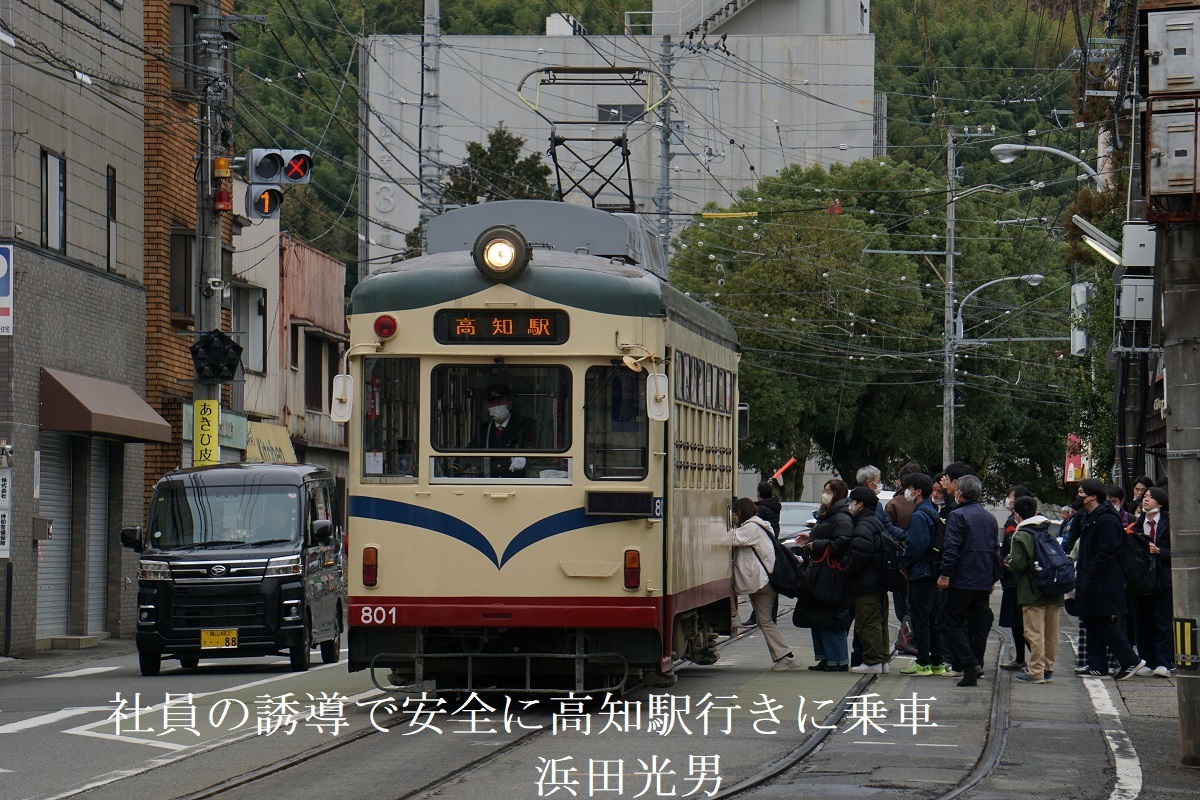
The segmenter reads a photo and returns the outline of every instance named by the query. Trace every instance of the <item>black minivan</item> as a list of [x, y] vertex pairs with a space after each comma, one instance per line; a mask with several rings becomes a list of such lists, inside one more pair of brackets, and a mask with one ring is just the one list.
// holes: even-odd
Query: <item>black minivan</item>
[[231, 658], [288, 653], [292, 671], [308, 670], [312, 648], [319, 646], [323, 663], [339, 661], [345, 599], [340, 518], [334, 476], [323, 467], [303, 464], [253, 464], [245, 463], [175, 470], [156, 481], [146, 527], [122, 529], [122, 544], [140, 553], [136, 639], [142, 675], [158, 675], [163, 657], [177, 658], [184, 668], [194, 668], [201, 658]]

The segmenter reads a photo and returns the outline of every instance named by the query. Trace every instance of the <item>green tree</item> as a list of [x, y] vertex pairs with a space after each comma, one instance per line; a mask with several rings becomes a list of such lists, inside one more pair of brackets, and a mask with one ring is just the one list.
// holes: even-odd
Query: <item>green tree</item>
[[[932, 469], [940, 465], [944, 290], [939, 264], [910, 255], [863, 252], [867, 250], [913, 250], [919, 241], [939, 243], [944, 224], [944, 193], [936, 176], [909, 164], [885, 159], [821, 168], [790, 167], [743, 193], [735, 211], [757, 213], [753, 218], [700, 220], [682, 234], [671, 280], [721, 311], [738, 327], [744, 355], [739, 373], [741, 397], [751, 405], [751, 432], [741, 456], [744, 464], [768, 473], [793, 455], [802, 458], [813, 441], [840, 475], [852, 481], [857, 468], [869, 462], [888, 470], [913, 459]], [[979, 468], [992, 491], [1019, 480], [1045, 496], [1057, 488], [1066, 432], [1066, 405], [1062, 389], [1070, 370], [1059, 363], [1045, 343], [1017, 342], [978, 346], [959, 358], [958, 456]], [[1014, 265], [1034, 265], [1047, 276], [1042, 288], [1024, 291], [1013, 281], [989, 287], [963, 315], [968, 337], [1066, 335], [1065, 298], [1069, 277], [1058, 245], [1041, 230], [996, 231], [994, 214], [1013, 211], [975, 196], [959, 201], [959, 295], [985, 281], [1014, 274]]]
[[548, 180], [552, 170], [542, 160], [541, 154], [537, 153], [521, 158], [525, 139], [508, 131], [502, 122], [488, 136], [487, 147], [478, 142], [468, 142], [466, 158], [463, 163], [448, 170], [449, 183], [445, 195], [449, 202], [460, 205], [475, 204], [482, 198], [493, 200], [518, 199], [549, 199], [552, 193]]

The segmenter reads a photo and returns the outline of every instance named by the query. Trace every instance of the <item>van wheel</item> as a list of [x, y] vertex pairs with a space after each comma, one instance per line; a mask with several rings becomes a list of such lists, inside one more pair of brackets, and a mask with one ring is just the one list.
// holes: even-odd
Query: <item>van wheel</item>
[[181, 657], [179, 660], [182, 668], [189, 669], [193, 669], [198, 666], [199, 658], [197, 657]]
[[311, 626], [306, 623], [303, 644], [294, 646], [289, 648], [290, 666], [292, 672], [304, 672], [309, 670], [311, 663], [311, 649], [312, 643]]
[[340, 618], [335, 623], [335, 635], [333, 639], [321, 642], [320, 647], [321, 660], [325, 664], [332, 664], [337, 663], [340, 659], [340, 655], [342, 635]]
[[145, 651], [138, 650], [138, 655], [140, 671], [142, 676], [149, 677], [159, 676], [161, 667], [161, 654], [157, 652]]

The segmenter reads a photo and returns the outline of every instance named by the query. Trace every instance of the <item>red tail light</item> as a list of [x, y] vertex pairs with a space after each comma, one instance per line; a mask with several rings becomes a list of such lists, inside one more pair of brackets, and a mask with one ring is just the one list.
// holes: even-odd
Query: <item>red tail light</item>
[[624, 552], [624, 587], [627, 589], [635, 589], [639, 587], [640, 583], [640, 551], [631, 549]]
[[374, 320], [373, 328], [376, 335], [381, 339], [385, 340], [394, 336], [398, 330], [398, 324], [395, 318], [389, 315], [381, 315]]
[[376, 547], [365, 547], [363, 550], [362, 565], [362, 576], [363, 584], [368, 587], [374, 587], [377, 583], [378, 559], [378, 551]]

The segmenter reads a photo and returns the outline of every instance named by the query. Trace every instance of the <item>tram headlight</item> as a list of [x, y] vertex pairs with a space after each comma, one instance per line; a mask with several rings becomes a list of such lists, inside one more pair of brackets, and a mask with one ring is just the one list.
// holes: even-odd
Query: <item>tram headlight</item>
[[524, 272], [530, 260], [530, 248], [522, 234], [512, 226], [500, 225], [490, 227], [483, 231], [476, 240], [473, 250], [473, 258], [477, 268], [487, 278], [500, 282], [508, 282], [514, 280]]

